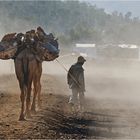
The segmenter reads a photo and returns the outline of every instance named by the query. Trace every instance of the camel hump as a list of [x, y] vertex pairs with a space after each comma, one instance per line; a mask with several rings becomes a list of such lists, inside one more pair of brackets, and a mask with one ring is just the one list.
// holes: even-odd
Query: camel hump
[[4, 41], [11, 41], [11, 39], [13, 39], [16, 34], [17, 33], [9, 33], [11, 34], [6, 34], [2, 39], [1, 41], [3, 42]]

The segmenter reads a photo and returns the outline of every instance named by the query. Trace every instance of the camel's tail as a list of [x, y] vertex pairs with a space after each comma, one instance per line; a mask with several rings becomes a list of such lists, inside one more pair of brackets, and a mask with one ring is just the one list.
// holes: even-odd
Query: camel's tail
[[23, 59], [23, 65], [22, 63], [23, 69], [24, 79], [24, 83], [27, 88], [28, 82], [28, 61], [25, 57], [25, 59]]

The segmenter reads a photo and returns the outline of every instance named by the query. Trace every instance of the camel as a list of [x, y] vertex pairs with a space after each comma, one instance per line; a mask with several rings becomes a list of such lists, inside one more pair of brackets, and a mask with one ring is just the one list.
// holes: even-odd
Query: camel
[[[42, 56], [41, 53], [42, 53], [39, 44], [40, 46], [40, 42], [38, 42], [36, 47], [35, 48], [36, 50], [38, 47], [38, 51], [37, 56], [34, 52], [34, 48], [29, 45], [29, 46], [25, 44], [24, 49], [20, 52], [19, 52], [14, 61], [15, 65], [15, 70], [17, 78], [19, 82], [19, 86], [21, 91], [20, 100], [21, 98], [21, 111], [19, 119], [21, 121], [25, 120], [25, 114], [27, 117], [31, 117], [31, 112], [36, 112], [36, 97], [38, 94], [38, 106], [40, 107], [41, 104], [40, 99], [41, 85], [40, 81], [42, 73], [42, 61], [44, 60], [51, 61], [58, 57], [58, 51], [53, 51], [49, 52], [49, 50], [46, 50], [45, 55]], [[30, 99], [31, 97], [31, 89], [33, 83], [34, 90], [33, 90], [34, 92], [32, 104]], [[27, 34], [27, 38], [25, 36], [25, 40], [31, 37], [33, 37], [29, 35], [31, 34]], [[25, 102], [26, 104], [26, 111], [25, 108]], [[30, 38], [28, 41], [31, 40]], [[44, 59], [42, 58], [45, 57]], [[26, 40], [25, 42], [27, 42]], [[39, 56], [39, 60], [38, 58]]]

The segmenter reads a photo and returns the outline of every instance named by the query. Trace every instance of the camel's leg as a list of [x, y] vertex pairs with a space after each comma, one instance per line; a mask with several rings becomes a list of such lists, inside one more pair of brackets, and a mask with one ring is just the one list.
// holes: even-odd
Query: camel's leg
[[41, 85], [39, 81], [38, 86], [38, 107], [41, 108], [41, 102], [42, 104], [41, 99]]
[[16, 60], [14, 61], [15, 63], [15, 69], [16, 75], [18, 80], [21, 93], [20, 95], [21, 105], [21, 110], [19, 120], [20, 121], [26, 120], [24, 119], [24, 115], [25, 105], [24, 107], [25, 101], [25, 95], [26, 97], [25, 93], [24, 82], [22, 70], [22, 65], [21, 61]]
[[41, 102], [42, 104], [41, 99], [41, 81], [40, 83], [42, 72], [42, 63], [37, 64], [39, 65], [39, 69], [38, 80], [38, 107], [41, 108]]
[[19, 121], [24, 121], [25, 120], [24, 115], [25, 105], [24, 107], [25, 99], [25, 94], [23, 85], [20, 84], [21, 93], [20, 97], [21, 101], [21, 113], [20, 114]]
[[33, 96], [33, 100], [31, 108], [31, 111], [34, 113], [36, 113], [36, 98], [38, 91], [37, 81], [36, 78], [33, 82], [34, 86], [34, 92], [33, 90], [34, 95]]
[[31, 96], [31, 89], [32, 81], [29, 81], [28, 83], [27, 90], [26, 103], [26, 113], [27, 117], [29, 117], [30, 119], [31, 115], [30, 110], [30, 106], [31, 98], [30, 100]]
[[21, 121], [25, 120], [24, 117], [24, 102], [25, 98], [24, 93], [21, 93], [20, 97], [21, 101], [21, 113], [20, 114], [19, 121]]
[[36, 110], [35, 111], [36, 105], [36, 97], [38, 97], [38, 107], [41, 108], [41, 99], [40, 95], [41, 91], [41, 85], [40, 81], [42, 73], [42, 63], [39, 63], [37, 64], [36, 75], [33, 81], [34, 87], [34, 94], [33, 101], [31, 109], [34, 113]]

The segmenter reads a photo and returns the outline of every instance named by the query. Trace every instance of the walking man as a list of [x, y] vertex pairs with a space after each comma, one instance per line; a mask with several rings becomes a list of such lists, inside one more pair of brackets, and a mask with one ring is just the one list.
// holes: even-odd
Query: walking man
[[67, 80], [69, 87], [72, 91], [72, 95], [69, 100], [69, 104], [70, 104], [75, 108], [77, 106], [79, 106], [81, 111], [84, 109], [84, 103], [85, 103], [84, 99], [85, 85], [84, 74], [84, 70], [82, 66], [84, 63], [86, 61], [84, 57], [80, 56], [79, 55], [77, 62], [78, 63], [73, 64], [70, 68], [67, 75]]

